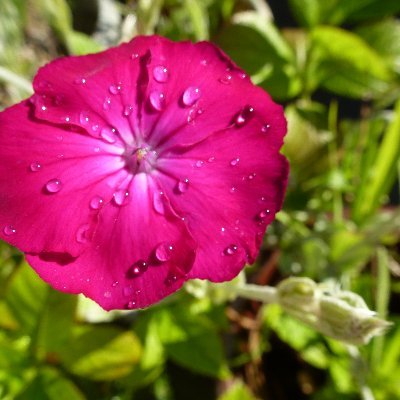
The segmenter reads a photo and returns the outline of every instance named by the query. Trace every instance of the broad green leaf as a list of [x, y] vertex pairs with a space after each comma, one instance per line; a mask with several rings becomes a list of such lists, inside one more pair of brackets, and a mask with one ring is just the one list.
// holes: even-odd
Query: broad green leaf
[[104, 50], [102, 46], [97, 42], [89, 36], [83, 33], [75, 31], [70, 31], [67, 38], [68, 46], [69, 50], [71, 54], [80, 55], [85, 55], [85, 54], [98, 52]]
[[251, 392], [247, 386], [241, 381], [237, 380], [230, 386], [228, 390], [219, 397], [218, 400], [256, 400], [256, 398]]
[[312, 44], [310, 65], [312, 65], [314, 77], [314, 86], [319, 85], [335, 93], [355, 98], [374, 97], [378, 96], [387, 90], [391, 75], [384, 60], [365, 42], [361, 38], [350, 32], [337, 28], [327, 27], [318, 27], [313, 30], [311, 34], [311, 44]]
[[6, 304], [19, 324], [23, 333], [31, 335], [35, 333], [47, 301], [49, 290], [49, 286], [43, 282], [28, 264], [23, 263], [16, 271], [12, 277], [7, 288], [5, 300]]
[[220, 378], [225, 378], [229, 376], [229, 372], [225, 358], [221, 341], [217, 333], [209, 320], [202, 316], [189, 314], [183, 307], [173, 307], [160, 310], [153, 316], [157, 322], [159, 335], [168, 355], [171, 359], [185, 367], [197, 372]]
[[196, 40], [208, 40], [208, 16], [207, 11], [202, 1], [196, 0], [184, 0], [184, 5], [192, 23], [192, 27], [194, 34]]
[[128, 374], [138, 362], [141, 352], [141, 347], [135, 335], [130, 331], [125, 332], [115, 328], [106, 326], [88, 326], [75, 327], [75, 329], [69, 343], [60, 352], [61, 361], [65, 367], [74, 374], [93, 380], [103, 380], [108, 381], [120, 378]]
[[38, 371], [37, 375], [22, 392], [15, 397], [15, 400], [85, 400], [84, 396], [74, 384], [55, 369], [46, 367]]

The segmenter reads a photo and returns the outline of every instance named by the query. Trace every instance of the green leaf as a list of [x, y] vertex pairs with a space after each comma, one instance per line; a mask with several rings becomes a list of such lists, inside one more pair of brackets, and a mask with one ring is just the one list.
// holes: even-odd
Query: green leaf
[[392, 76], [384, 60], [365, 42], [359, 37], [352, 33], [338, 28], [330, 27], [318, 27], [311, 32], [311, 40], [312, 48], [310, 56], [315, 86], [319, 85], [335, 93], [351, 97], [358, 98], [376, 97], [384, 93]]
[[130, 331], [125, 332], [115, 328], [106, 326], [83, 326], [75, 328], [69, 344], [60, 352], [61, 360], [64, 366], [72, 373], [92, 380], [105, 380], [107, 381], [117, 379], [129, 374], [134, 366], [139, 360], [141, 352], [141, 347], [135, 335]]
[[89, 36], [83, 33], [75, 31], [71, 31], [68, 36], [67, 41], [69, 50], [71, 54], [79, 55], [83, 55], [98, 52], [104, 50], [103, 46], [101, 45]]
[[240, 380], [236, 380], [225, 393], [218, 398], [218, 400], [256, 400], [256, 398], [251, 392], [247, 386], [241, 381]]
[[28, 264], [24, 263], [16, 270], [9, 283], [6, 293], [5, 301], [7, 306], [11, 311], [15, 319], [19, 323], [22, 332], [29, 335], [33, 335], [36, 331], [39, 321], [46, 303], [49, 290], [49, 286], [43, 282]]
[[196, 40], [208, 40], [208, 15], [203, 3], [203, 2], [196, 0], [184, 0], [184, 5], [192, 23], [192, 28]]
[[60, 374], [56, 369], [50, 368], [44, 368], [39, 371], [37, 375], [23, 391], [15, 397], [15, 400], [31, 400], [35, 399], [46, 400], [85, 400], [84, 396], [72, 382]]
[[211, 322], [203, 316], [188, 314], [185, 308], [175, 307], [159, 310], [154, 316], [158, 327], [159, 336], [169, 357], [179, 364], [193, 371], [223, 379], [229, 376], [229, 372], [225, 358], [221, 341]]

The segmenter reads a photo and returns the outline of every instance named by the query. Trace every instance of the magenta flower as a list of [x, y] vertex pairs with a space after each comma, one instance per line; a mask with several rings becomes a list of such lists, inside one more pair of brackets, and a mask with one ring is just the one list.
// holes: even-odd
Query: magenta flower
[[173, 42], [160, 37], [137, 37], [130, 42], [97, 54], [59, 59], [40, 69], [34, 81], [35, 94], [31, 98], [0, 113], [0, 238], [22, 250], [30, 264], [45, 281], [64, 292], [85, 294], [106, 309], [147, 307], [179, 289], [186, 280], [196, 278], [217, 282], [229, 280], [236, 276], [246, 263], [253, 263], [258, 253], [265, 230], [282, 204], [288, 173], [287, 161], [279, 152], [286, 129], [282, 108], [274, 103], [264, 91], [253, 85], [248, 77], [224, 54], [210, 43]]

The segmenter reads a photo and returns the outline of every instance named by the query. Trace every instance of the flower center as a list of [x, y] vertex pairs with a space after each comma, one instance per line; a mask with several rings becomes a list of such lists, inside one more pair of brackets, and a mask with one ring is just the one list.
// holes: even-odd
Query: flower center
[[128, 148], [125, 153], [125, 158], [126, 168], [133, 174], [144, 172], [148, 173], [152, 171], [155, 167], [156, 162], [158, 153], [147, 146], [143, 146], [136, 148]]

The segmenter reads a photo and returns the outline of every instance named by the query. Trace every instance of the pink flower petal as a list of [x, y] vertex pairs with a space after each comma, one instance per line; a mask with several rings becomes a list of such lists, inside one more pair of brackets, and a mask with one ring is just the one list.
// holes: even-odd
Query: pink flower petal
[[162, 195], [157, 206], [154, 205], [154, 197], [160, 195], [160, 190], [152, 180], [143, 174], [137, 174], [127, 188], [129, 192], [129, 199], [123, 207], [112, 203], [106, 205], [99, 214], [99, 222], [89, 248], [75, 260], [60, 267], [59, 255], [45, 259], [39, 255], [29, 255], [28, 260], [42, 278], [58, 290], [75, 293], [83, 293], [94, 300], [106, 310], [114, 309], [147, 307], [179, 289], [186, 279], [195, 257], [195, 244], [183, 221], [172, 212], [167, 198]]
[[[187, 146], [168, 153], [168, 157], [159, 161], [160, 168], [165, 174], [161, 179], [172, 204], [178, 214], [184, 216], [188, 228], [198, 245], [196, 261], [188, 277], [222, 281], [232, 279], [243, 267], [246, 263], [253, 263], [258, 253], [266, 227], [273, 220], [276, 213], [281, 207], [287, 180], [288, 166], [286, 159], [277, 152], [282, 142], [279, 136], [264, 132], [262, 119], [258, 115], [242, 127], [232, 127], [214, 134], [196, 145]], [[281, 124], [284, 124], [282, 114], [276, 106], [276, 113], [282, 118]], [[178, 185], [185, 181], [185, 190], [180, 190]]]
[[107, 175], [112, 179], [117, 179], [120, 173], [121, 163], [118, 159], [118, 149], [80, 133], [42, 124], [31, 119], [29, 103], [25, 102], [8, 109], [0, 114], [0, 237], [26, 252], [67, 252], [73, 256], [80, 254], [86, 244], [81, 234], [82, 226], [88, 226], [87, 235], [91, 235], [96, 224], [97, 212], [89, 206], [92, 198], [98, 194], [108, 201], [112, 193], [102, 178]]

